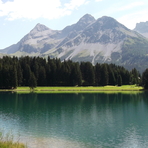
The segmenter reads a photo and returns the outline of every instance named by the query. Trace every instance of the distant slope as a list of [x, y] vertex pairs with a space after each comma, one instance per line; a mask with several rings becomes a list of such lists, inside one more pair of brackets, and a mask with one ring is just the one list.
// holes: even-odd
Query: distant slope
[[138, 32], [144, 36], [148, 38], [148, 21], [144, 22], [141, 22], [136, 24], [136, 26], [134, 30]]

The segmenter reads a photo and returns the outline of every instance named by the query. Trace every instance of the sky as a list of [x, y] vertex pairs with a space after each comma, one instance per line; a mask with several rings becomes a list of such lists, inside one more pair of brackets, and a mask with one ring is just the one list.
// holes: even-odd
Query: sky
[[135, 29], [136, 23], [148, 21], [148, 0], [0, 0], [0, 49], [3, 49], [13, 44], [15, 44], [35, 27], [37, 23], [43, 24], [51, 29], [56, 30], [63, 30], [66, 26], [71, 25], [77, 22], [80, 18], [86, 14], [90, 14], [97, 19], [103, 16], [108, 16], [112, 17], [130, 29]]

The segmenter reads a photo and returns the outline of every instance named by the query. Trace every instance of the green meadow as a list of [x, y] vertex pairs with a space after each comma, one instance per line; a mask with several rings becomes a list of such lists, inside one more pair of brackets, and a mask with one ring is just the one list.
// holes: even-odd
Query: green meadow
[[29, 92], [31, 91], [39, 93], [43, 92], [48, 93], [70, 93], [74, 92], [83, 93], [81, 92], [86, 93], [97, 92], [112, 91], [110, 92], [115, 91], [139, 91], [143, 90], [143, 87], [138, 86], [134, 85], [125, 85], [121, 86], [112, 86], [96, 87], [92, 86], [91, 88], [91, 86], [87, 87], [37, 87], [33, 89], [35, 90], [32, 90], [28, 87], [19, 87], [16, 89], [12, 91], [15, 91], [19, 93], [20, 92]]

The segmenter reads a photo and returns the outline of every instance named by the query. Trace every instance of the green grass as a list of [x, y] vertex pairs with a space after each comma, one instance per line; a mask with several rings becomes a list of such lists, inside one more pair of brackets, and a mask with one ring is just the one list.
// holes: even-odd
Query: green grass
[[0, 141], [0, 148], [26, 148], [24, 144], [16, 143], [18, 142], [15, 143], [11, 141]]
[[[140, 91], [144, 89], [141, 87], [140, 87], [133, 85], [124, 85], [120, 87], [116, 86], [112, 86], [96, 87], [91, 86], [87, 87], [36, 87], [34, 90], [34, 92], [42, 93], [46, 92], [45, 93], [49, 92], [48, 93], [67, 93], [80, 92], [78, 93], [82, 92], [80, 93], [85, 92], [85, 93], [88, 92], [97, 92], [112, 91]], [[21, 92], [30, 92], [30, 88], [28, 87], [19, 87], [14, 91]]]
[[0, 134], [0, 148], [27, 148], [25, 145], [19, 142], [14, 142], [13, 140], [13, 136], [9, 134], [4, 135], [1, 131]]

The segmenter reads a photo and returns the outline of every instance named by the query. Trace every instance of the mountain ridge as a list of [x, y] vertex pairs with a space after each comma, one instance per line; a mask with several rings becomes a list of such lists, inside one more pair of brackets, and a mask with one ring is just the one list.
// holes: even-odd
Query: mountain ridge
[[[147, 61], [148, 49], [148, 40], [143, 36], [137, 32], [129, 29], [119, 22], [112, 17], [104, 16], [100, 18], [96, 19], [89, 14], [87, 14], [80, 18], [77, 23], [71, 25], [66, 27], [62, 30], [53, 30], [49, 28], [42, 24], [38, 24], [26, 35], [21, 39], [18, 43], [8, 47], [1, 51], [1, 53], [19, 56], [29, 55], [30, 56], [41, 56], [45, 57], [49, 56], [52, 58], [59, 58], [62, 60], [71, 60], [79, 62], [84, 61], [89, 61], [94, 64], [98, 63], [113, 63], [124, 66], [130, 68], [136, 66], [137, 62], [134, 57], [140, 57], [137, 67], [140, 69], [140, 66], [142, 63]], [[135, 63], [132, 62], [135, 61]]]

